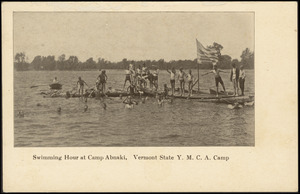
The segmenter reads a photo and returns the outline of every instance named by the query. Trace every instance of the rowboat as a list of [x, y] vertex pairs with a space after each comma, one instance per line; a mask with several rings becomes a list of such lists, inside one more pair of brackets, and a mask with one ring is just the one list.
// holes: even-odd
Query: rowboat
[[62, 89], [62, 84], [58, 83], [53, 83], [49, 85], [50, 87], [50, 89], [54, 89], [57, 90]]

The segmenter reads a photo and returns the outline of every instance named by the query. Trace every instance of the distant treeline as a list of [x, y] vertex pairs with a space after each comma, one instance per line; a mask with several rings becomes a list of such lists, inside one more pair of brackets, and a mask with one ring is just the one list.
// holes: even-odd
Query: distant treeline
[[[135, 65], [136, 67], [145, 63], [148, 68], [152, 69], [156, 68], [163, 69], [170, 69], [173, 67], [177, 69], [181, 67], [185, 69], [197, 69], [198, 65], [197, 59], [191, 60], [174, 60], [167, 62], [163, 59], [157, 60], [142, 60], [138, 61], [134, 60], [127, 60], [125, 57], [122, 61], [116, 62], [111, 62], [99, 57], [97, 61], [92, 58], [88, 59], [84, 62], [79, 61], [77, 56], [70, 56], [67, 60], [64, 54], [60, 56], [55, 61], [55, 56], [36, 56], [31, 63], [26, 62], [26, 56], [24, 52], [20, 53], [17, 53], [15, 57], [14, 66], [17, 71], [36, 70], [44, 70], [48, 71], [57, 70], [65, 70], [69, 71], [72, 70], [81, 71], [85, 70], [106, 69], [125, 69], [131, 64]], [[219, 60], [217, 64], [219, 68], [223, 69], [227, 69], [231, 68], [231, 64], [235, 63], [238, 65], [243, 65], [245, 69], [254, 69], [254, 53], [247, 48], [243, 51], [241, 56], [241, 60], [233, 59], [227, 55], [219, 55]], [[204, 63], [199, 66], [200, 69], [211, 69], [213, 64], [209, 63]]]

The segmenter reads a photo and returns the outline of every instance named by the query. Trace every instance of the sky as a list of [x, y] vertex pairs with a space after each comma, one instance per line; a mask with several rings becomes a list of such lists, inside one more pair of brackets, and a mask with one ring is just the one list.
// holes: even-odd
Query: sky
[[222, 55], [227, 55], [240, 60], [240, 55], [245, 48], [249, 48], [252, 52], [254, 49], [254, 13], [212, 12], [115, 12], [55, 12], [14, 12], [14, 55], [18, 52], [25, 52], [29, 63], [38, 55], [44, 56], [53, 55], [57, 58], [64, 53], [67, 56], [76, 55], [82, 63], [92, 56], [95, 61], [100, 57], [113, 62], [121, 61], [124, 57], [130, 60], [155, 60], [164, 59], [165, 61], [176, 60], [194, 59], [197, 57], [196, 48], [196, 38], [205, 46], [212, 45], [215, 41], [223, 46]]

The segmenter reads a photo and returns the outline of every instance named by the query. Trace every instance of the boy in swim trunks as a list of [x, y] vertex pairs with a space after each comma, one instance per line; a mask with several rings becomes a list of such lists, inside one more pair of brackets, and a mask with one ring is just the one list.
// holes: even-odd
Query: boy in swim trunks
[[174, 68], [174, 66], [170, 72], [167, 68], [167, 71], [170, 75], [170, 81], [171, 87], [172, 97], [174, 95], [175, 91], [175, 78], [176, 72]]
[[158, 74], [159, 70], [157, 67], [155, 71], [154, 69], [153, 76], [153, 83], [156, 90], [158, 89]]
[[100, 82], [100, 90], [101, 90], [104, 95], [105, 93], [105, 86], [108, 78], [106, 74], [106, 72], [104, 69], [100, 75], [99, 74]]
[[189, 96], [192, 96], [192, 91], [193, 81], [194, 77], [193, 77], [191, 69], [190, 69], [188, 74], [187, 74], [188, 88], [189, 92]]
[[219, 92], [217, 91], [219, 91], [218, 88], [219, 83], [221, 84], [226, 95], [226, 90], [223, 82], [221, 77], [219, 73], [221, 72], [228, 73], [217, 68], [217, 65], [213, 65], [213, 70], [210, 71], [202, 75], [202, 76], [206, 75], [210, 73], [213, 73], [215, 77], [215, 81], [217, 93], [216, 96], [218, 97]]
[[146, 79], [150, 80], [149, 81], [149, 85], [152, 90], [154, 83], [154, 77], [152, 73], [150, 73], [150, 70], [147, 70], [147, 74], [146, 72], [147, 76]]
[[142, 79], [141, 80], [144, 88], [146, 88], [147, 83], [146, 80], [148, 77], [147, 73], [148, 71], [146, 67], [146, 65], [144, 62], [142, 69]]
[[128, 80], [130, 84], [131, 82], [131, 75], [130, 68], [129, 66], [127, 70], [125, 70], [125, 75], [126, 75], [124, 84], [123, 89], [124, 89], [127, 82]]
[[128, 91], [130, 95], [133, 96], [135, 92], [135, 87], [133, 83], [132, 82], [128, 88], [127, 89], [127, 93]]
[[233, 68], [231, 70], [230, 81], [233, 82], [234, 92], [234, 96], [237, 96], [238, 94], [238, 86], [239, 74], [239, 70], [240, 69], [236, 68], [236, 64], [234, 62], [232, 65]]
[[183, 67], [182, 69], [181, 67], [178, 75], [178, 79], [180, 84], [180, 90], [181, 96], [185, 94], [185, 82], [184, 78], [186, 77], [186, 73], [183, 71]]
[[88, 86], [85, 81], [80, 78], [82, 77], [79, 77], [78, 80], [77, 84], [78, 90], [79, 95], [82, 96], [83, 94], [84, 88], [84, 84]]
[[242, 94], [240, 95], [244, 96], [244, 88], [245, 78], [246, 76], [245, 71], [243, 65], [240, 67], [240, 70], [239, 83]]
[[136, 85], [140, 85], [141, 73], [142, 69], [141, 71], [141, 66], [140, 64], [136, 70]]
[[167, 84], [164, 84], [164, 90], [162, 94], [163, 97], [166, 98], [168, 97], [168, 93], [169, 89], [168, 90]]

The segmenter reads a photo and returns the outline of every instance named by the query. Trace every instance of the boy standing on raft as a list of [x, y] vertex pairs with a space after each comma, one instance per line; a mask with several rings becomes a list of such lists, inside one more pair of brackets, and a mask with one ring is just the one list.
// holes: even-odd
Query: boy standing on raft
[[239, 74], [239, 70], [240, 69], [236, 68], [236, 64], [234, 62], [232, 65], [233, 68], [231, 70], [230, 81], [234, 82], [233, 83], [234, 91], [234, 96], [237, 96], [238, 94], [238, 86]]
[[159, 70], [160, 69], [156, 68], [153, 73], [153, 83], [156, 90], [157, 92], [158, 86], [158, 74]]
[[128, 80], [130, 84], [131, 82], [131, 75], [130, 68], [129, 66], [127, 70], [125, 70], [125, 75], [126, 75], [124, 84], [123, 89], [124, 89], [127, 82]]
[[78, 93], [79, 93], [81, 97], [83, 94], [84, 88], [84, 84], [88, 86], [85, 81], [80, 78], [82, 77], [79, 77], [78, 80], [77, 85], [78, 89]]
[[180, 90], [181, 96], [185, 94], [185, 82], [184, 78], [186, 77], [186, 73], [183, 71], [183, 67], [182, 69], [181, 67], [178, 75], [178, 79], [180, 84]]
[[172, 97], [174, 95], [175, 91], [175, 78], [176, 72], [174, 66], [170, 72], [167, 68], [167, 72], [170, 74], [170, 81], [171, 87]]
[[193, 77], [191, 69], [190, 69], [188, 74], [187, 75], [188, 86], [189, 96], [192, 96], [192, 92], [193, 82], [194, 77]]
[[242, 94], [240, 95], [244, 96], [244, 90], [245, 76], [246, 78], [245, 71], [243, 65], [241, 65], [240, 70], [240, 72], [239, 83]]
[[108, 78], [106, 74], [106, 71], [104, 70], [103, 69], [100, 75], [99, 74], [100, 82], [100, 90], [101, 90], [104, 95], [105, 93], [105, 86]]
[[206, 75], [210, 73], [213, 73], [215, 77], [215, 81], [217, 92], [216, 96], [218, 97], [219, 92], [218, 87], [219, 83], [221, 84], [225, 93], [226, 94], [227, 94], [226, 91], [224, 84], [220, 75], [220, 72], [228, 73], [224, 71], [223, 71], [219, 69], [218, 69], [216, 64], [213, 65], [213, 70], [210, 71], [202, 75], [202, 76]]

